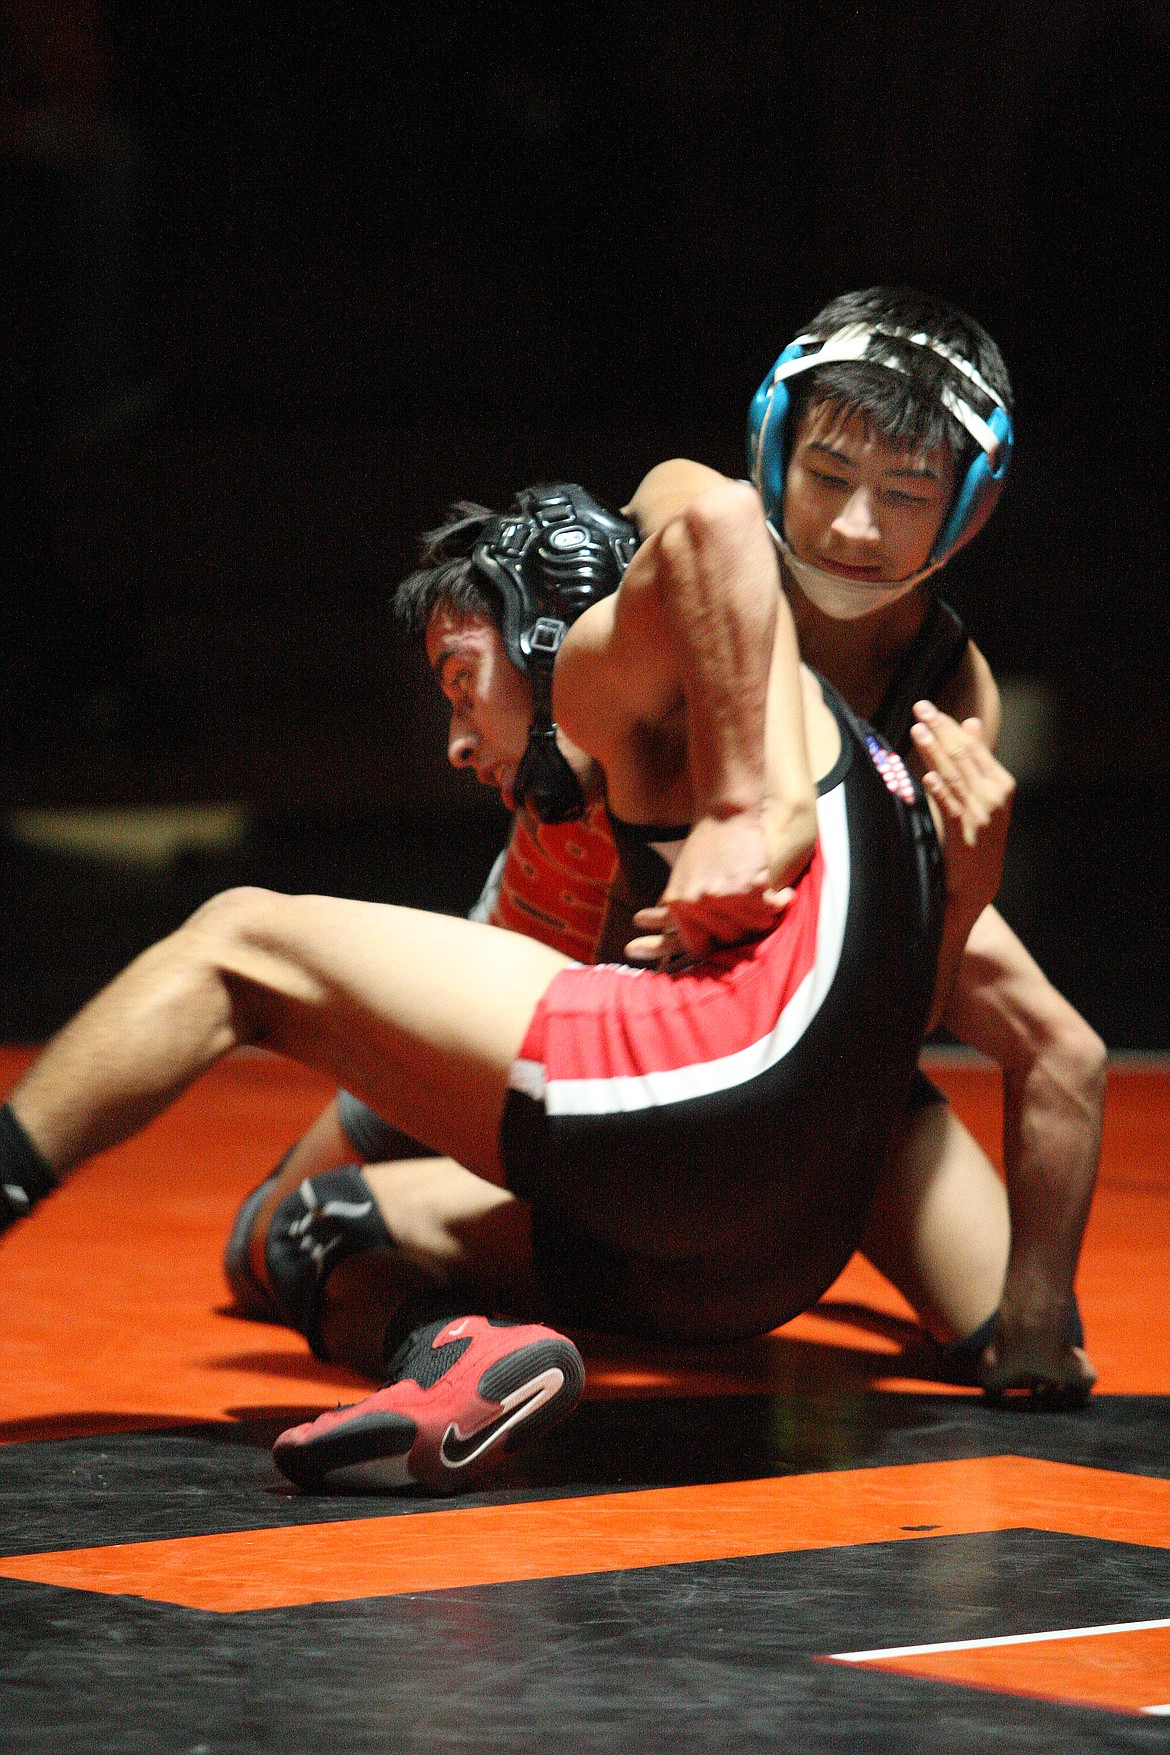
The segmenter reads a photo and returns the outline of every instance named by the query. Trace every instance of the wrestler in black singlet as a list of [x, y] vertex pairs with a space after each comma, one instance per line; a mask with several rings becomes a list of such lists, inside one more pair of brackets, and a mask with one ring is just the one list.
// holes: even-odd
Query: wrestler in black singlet
[[[812, 1303], [831, 1284], [861, 1239], [889, 1135], [905, 1104], [932, 998], [943, 902], [939, 849], [924, 796], [915, 784], [910, 804], [895, 794], [873, 757], [880, 745], [828, 685], [821, 686], [841, 732], [841, 757], [819, 786], [819, 813], [842, 796], [848, 831], [848, 905], [840, 956], [826, 997], [790, 1049], [765, 1071], [730, 1088], [628, 1113], [548, 1114], [541, 1100], [511, 1090], [500, 1138], [510, 1188], [534, 1203], [537, 1266], [553, 1318], [574, 1325], [690, 1339], [716, 1339], [768, 1330]], [[620, 852], [638, 846], [639, 877], [646, 900], [656, 900], [667, 880], [666, 862], [645, 847], [646, 832], [614, 824]]]
[[[914, 703], [920, 699], [934, 700], [956, 672], [970, 639], [962, 622], [950, 605], [931, 594], [928, 610], [916, 637], [903, 657], [872, 720], [873, 727], [891, 748], [908, 757]], [[378, 1162], [396, 1155], [431, 1156], [429, 1149], [408, 1141], [404, 1149], [402, 1137], [362, 1102], [343, 1090], [339, 1095], [339, 1120], [363, 1162]], [[616, 877], [597, 956], [599, 962], [622, 961], [626, 944], [634, 934], [632, 916], [638, 903], [623, 871]], [[908, 1103], [913, 1110], [946, 1101], [945, 1095], [919, 1070], [912, 1081]], [[476, 912], [475, 917], [486, 918], [486, 912]]]

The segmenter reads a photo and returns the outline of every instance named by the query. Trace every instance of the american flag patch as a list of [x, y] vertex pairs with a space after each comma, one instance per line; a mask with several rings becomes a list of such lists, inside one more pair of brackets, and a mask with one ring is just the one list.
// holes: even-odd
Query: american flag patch
[[866, 744], [872, 759], [888, 790], [910, 806], [915, 802], [915, 789], [908, 770], [898, 754], [883, 747], [871, 734], [866, 739]]

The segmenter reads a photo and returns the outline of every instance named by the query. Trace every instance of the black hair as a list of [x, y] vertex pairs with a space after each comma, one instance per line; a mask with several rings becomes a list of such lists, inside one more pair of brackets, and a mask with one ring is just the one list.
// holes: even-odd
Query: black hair
[[424, 534], [420, 543], [422, 565], [401, 582], [394, 593], [393, 613], [413, 633], [424, 633], [437, 606], [444, 604], [457, 614], [485, 613], [501, 628], [504, 608], [495, 589], [473, 562], [472, 555], [496, 513], [477, 503], [460, 499], [449, 508], [447, 522]]
[[[860, 411], [882, 437], [929, 452], [945, 441], [959, 460], [974, 442], [939, 397], [944, 387], [958, 393], [986, 418], [994, 404], [956, 367], [927, 347], [906, 348], [901, 356], [902, 369], [896, 372], [869, 361], [836, 361], [814, 369], [794, 383], [791, 432], [810, 408], [832, 403], [846, 412]], [[854, 322], [927, 336], [971, 364], [1011, 413], [1013, 406], [1012, 384], [999, 347], [984, 327], [955, 306], [908, 288], [875, 287], [840, 295], [820, 310], [803, 331], [823, 339]]]

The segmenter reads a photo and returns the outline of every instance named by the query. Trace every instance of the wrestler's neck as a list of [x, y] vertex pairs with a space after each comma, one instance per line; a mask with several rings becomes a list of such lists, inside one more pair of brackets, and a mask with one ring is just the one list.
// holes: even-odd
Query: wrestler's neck
[[803, 659], [833, 685], [855, 711], [868, 718], [878, 709], [902, 660], [921, 630], [930, 602], [929, 587], [924, 581], [900, 598], [869, 615], [843, 621], [830, 616], [813, 604], [791, 577], [786, 567], [782, 567], [783, 584], [791, 607]]

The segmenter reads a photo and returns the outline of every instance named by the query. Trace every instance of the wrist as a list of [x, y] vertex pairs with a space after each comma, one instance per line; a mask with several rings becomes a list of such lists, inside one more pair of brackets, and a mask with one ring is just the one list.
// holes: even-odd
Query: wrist
[[1075, 1304], [1072, 1274], [1055, 1270], [1052, 1264], [1029, 1254], [1021, 1256], [1014, 1251], [1007, 1268], [1000, 1304], [1001, 1315], [1015, 1326], [1033, 1329], [1063, 1329]]

